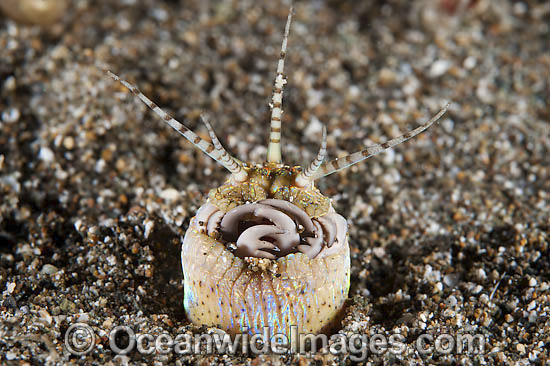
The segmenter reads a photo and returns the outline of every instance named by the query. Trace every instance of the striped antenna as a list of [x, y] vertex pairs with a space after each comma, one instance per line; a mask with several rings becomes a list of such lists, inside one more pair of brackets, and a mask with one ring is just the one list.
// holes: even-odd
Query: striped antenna
[[[225, 150], [218, 149], [213, 145], [200, 137], [191, 130], [158, 107], [156, 104], [139, 91], [139, 89], [128, 82], [120, 78], [109, 70], [105, 70], [111, 78], [121, 83], [135, 95], [147, 106], [155, 112], [164, 121], [188, 140], [194, 145], [228, 170], [237, 178], [242, 178], [242, 173], [246, 174], [241, 167], [235, 167], [233, 160]], [[229, 159], [223, 157], [225, 152]]]
[[281, 124], [283, 87], [286, 82], [283, 74], [284, 68], [284, 64], [286, 53], [288, 36], [292, 19], [293, 7], [292, 2], [291, 4], [286, 24], [281, 48], [280, 57], [278, 61], [277, 72], [274, 84], [274, 90], [271, 104], [272, 109], [270, 127], [269, 145], [267, 151], [267, 162], [274, 163], [282, 163], [281, 148]]
[[323, 126], [322, 135], [322, 141], [320, 149], [316, 157], [305, 170], [299, 173], [295, 180], [295, 184], [299, 187], [304, 187], [312, 181], [312, 177], [314, 173], [318, 170], [322, 163], [325, 157], [326, 153], [327, 135], [325, 126]]
[[441, 118], [447, 111], [451, 103], [449, 103], [432, 118], [427, 122], [416, 128], [396, 138], [390, 140], [382, 144], [371, 146], [363, 150], [351, 154], [344, 157], [333, 160], [324, 164], [310, 177], [312, 181], [331, 174], [355, 164], [361, 161], [369, 158], [408, 140], [424, 131]]
[[202, 114], [200, 116], [207, 129], [215, 149], [221, 153], [221, 160], [226, 164], [232, 168], [230, 170], [237, 182], [244, 182], [247, 178], [248, 175], [239, 162], [229, 154], [221, 144], [212, 127], [208, 120], [208, 117]]

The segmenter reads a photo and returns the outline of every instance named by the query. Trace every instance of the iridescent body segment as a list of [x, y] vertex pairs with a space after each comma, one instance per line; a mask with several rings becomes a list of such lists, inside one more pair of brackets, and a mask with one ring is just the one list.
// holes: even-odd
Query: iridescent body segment
[[255, 265], [231, 252], [224, 243], [207, 235], [194, 217], [184, 239], [182, 247], [182, 262], [185, 290], [184, 305], [188, 318], [194, 323], [215, 326], [233, 335], [248, 330], [249, 334], [262, 333], [267, 325], [271, 335], [278, 333], [289, 335], [291, 325], [296, 325], [299, 332], [318, 333], [326, 330], [338, 317], [348, 295], [350, 270], [350, 262], [347, 232], [343, 234], [344, 242], [338, 244], [338, 250], [326, 256], [319, 255], [313, 259], [300, 252], [289, 254], [272, 261], [264, 268], [260, 265]]

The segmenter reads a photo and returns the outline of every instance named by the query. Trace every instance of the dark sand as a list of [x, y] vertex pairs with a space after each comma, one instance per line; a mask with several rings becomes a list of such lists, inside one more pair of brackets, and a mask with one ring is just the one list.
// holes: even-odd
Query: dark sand
[[[291, 164], [307, 164], [318, 151], [322, 123], [327, 126], [330, 159], [401, 134], [436, 113], [449, 99], [454, 104], [439, 125], [393, 150], [317, 182], [322, 191], [332, 197], [336, 210], [349, 219], [352, 266], [350, 301], [339, 332], [402, 334], [406, 350], [403, 354], [367, 355], [372, 364], [430, 365], [481, 364], [548, 365], [550, 297], [549, 220], [550, 205], [549, 80], [550, 58], [549, 46], [550, 3], [543, 1], [392, 1], [298, 1], [288, 49], [283, 127], [284, 160]], [[208, 190], [222, 184], [227, 172], [173, 131], [98, 67], [105, 66], [136, 84], [157, 103], [206, 137], [207, 133], [197, 117], [206, 110], [220, 138], [231, 153], [246, 161], [263, 161], [266, 151], [270, 97], [288, 4], [283, 2], [201, 1], [78, 0], [51, 29], [25, 26], [0, 17], [0, 342], [0, 362], [7, 365], [42, 364], [263, 364], [350, 364], [349, 355], [279, 356], [140, 354], [117, 356], [109, 349], [108, 333], [115, 325], [130, 324], [138, 332], [179, 334], [208, 332], [187, 322], [182, 306], [183, 290], [179, 253], [180, 240], [197, 208], [205, 201]], [[479, 355], [462, 352], [419, 354], [413, 346], [421, 334], [483, 334], [486, 348]], [[96, 335], [96, 348], [83, 358], [69, 354], [63, 342], [68, 327], [78, 321], [90, 324]], [[468, 5], [456, 10], [453, 3]]]

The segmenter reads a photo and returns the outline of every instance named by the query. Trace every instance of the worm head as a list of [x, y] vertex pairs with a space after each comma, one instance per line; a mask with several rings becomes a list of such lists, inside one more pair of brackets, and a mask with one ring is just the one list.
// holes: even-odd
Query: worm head
[[[221, 232], [221, 240], [236, 247], [239, 256], [257, 256], [274, 259], [296, 252], [301, 252], [312, 258], [323, 253], [323, 247], [331, 248], [335, 242], [342, 239], [341, 231], [346, 231], [333, 215], [326, 215], [332, 210], [330, 199], [321, 194], [314, 184], [315, 180], [343, 169], [395, 146], [421, 133], [434, 123], [446, 112], [448, 105], [429, 121], [403, 135], [381, 144], [367, 147], [362, 150], [325, 163], [327, 131], [324, 126], [320, 148], [314, 160], [305, 167], [285, 165], [282, 161], [281, 145], [283, 88], [286, 83], [284, 68], [287, 46], [293, 11], [292, 5], [287, 20], [275, 77], [271, 106], [270, 130], [266, 161], [259, 164], [246, 163], [230, 155], [221, 144], [206, 116], [201, 116], [210, 136], [211, 142], [206, 141], [189, 128], [166, 113], [134, 86], [109, 71], [110, 76], [124, 85], [171, 127], [229, 171], [232, 175], [223, 185], [209, 192], [209, 204], [217, 209], [216, 215], [201, 217], [202, 222], [206, 222], [206, 234], [218, 237]], [[261, 208], [245, 206], [267, 201]], [[259, 225], [263, 228], [251, 228]]]
[[[333, 209], [330, 199], [322, 194], [314, 185], [315, 180], [341, 170], [393, 147], [421, 133], [438, 120], [446, 111], [449, 105], [445, 106], [435, 117], [404, 134], [381, 144], [367, 147], [344, 157], [325, 162], [327, 132], [324, 127], [319, 150], [314, 160], [303, 167], [284, 165], [281, 152], [283, 87], [286, 83], [284, 68], [288, 37], [293, 13], [292, 5], [287, 20], [277, 68], [271, 105], [270, 129], [266, 160], [257, 164], [243, 162], [229, 154], [218, 139], [207, 118], [202, 116], [211, 140], [204, 139], [181, 122], [174, 119], [131, 84], [110, 72], [110, 76], [124, 85], [138, 98], [156, 113], [164, 122], [229, 171], [230, 175], [225, 183], [209, 192], [208, 199], [191, 221], [182, 244], [182, 263], [185, 285], [185, 309], [190, 320], [197, 324], [215, 325], [233, 334], [247, 330], [259, 333], [265, 324], [275, 331], [289, 333], [292, 325], [298, 325], [300, 332], [320, 332], [336, 319], [343, 306], [349, 290], [350, 262], [346, 220]], [[250, 262], [262, 264], [262, 270], [249, 267]], [[264, 270], [267, 262], [273, 265], [270, 271]]]

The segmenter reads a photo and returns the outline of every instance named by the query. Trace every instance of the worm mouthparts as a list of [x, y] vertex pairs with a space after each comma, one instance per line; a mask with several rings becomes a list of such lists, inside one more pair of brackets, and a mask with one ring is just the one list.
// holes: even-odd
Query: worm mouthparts
[[241, 258], [250, 257], [276, 259], [292, 253], [301, 252], [307, 255], [311, 259], [315, 258], [326, 249], [331, 248], [335, 242], [342, 242], [345, 238], [347, 227], [341, 224], [340, 216], [334, 212], [330, 212], [323, 216], [317, 217], [312, 219], [304, 210], [290, 202], [277, 199], [266, 199], [253, 203], [241, 205], [225, 212], [208, 202], [197, 212], [196, 221], [202, 223], [200, 230], [209, 236], [223, 241], [230, 250], [235, 245], [235, 254]]

